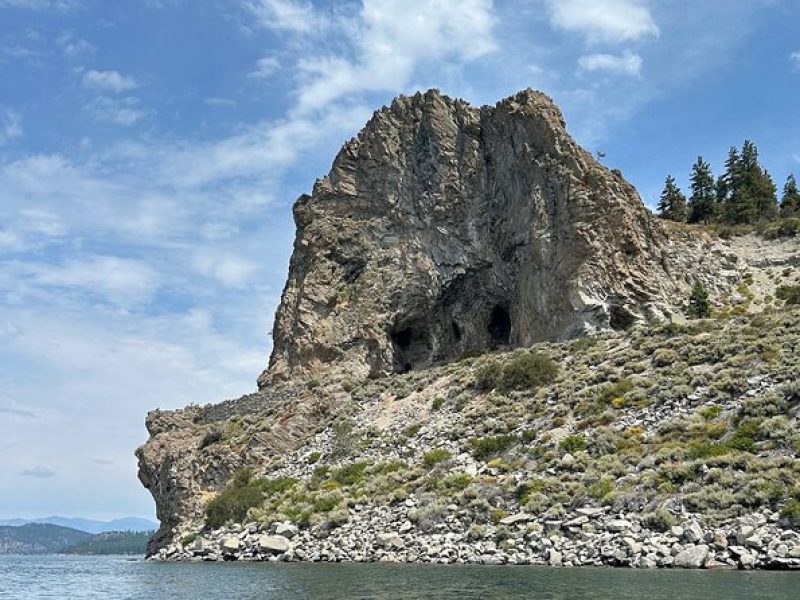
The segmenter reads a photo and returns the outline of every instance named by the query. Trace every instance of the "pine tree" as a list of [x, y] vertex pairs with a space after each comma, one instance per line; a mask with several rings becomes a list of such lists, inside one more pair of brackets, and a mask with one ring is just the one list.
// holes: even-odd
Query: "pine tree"
[[672, 176], [667, 176], [665, 183], [665, 187], [661, 195], [658, 207], [659, 217], [679, 222], [685, 222], [687, 213], [687, 204], [686, 197], [679, 188], [675, 180]]
[[758, 149], [752, 141], [746, 140], [742, 147], [740, 156], [735, 149], [731, 149], [726, 165], [725, 184], [725, 215], [728, 222], [736, 224], [752, 224], [760, 220], [773, 218], [777, 211], [777, 202], [775, 186], [769, 173], [761, 167], [758, 161]]
[[689, 200], [689, 222], [692, 223], [702, 222], [708, 224], [714, 217], [717, 192], [715, 181], [710, 164], [700, 156], [692, 168], [691, 183], [692, 194]]
[[699, 319], [708, 318], [711, 313], [711, 309], [706, 289], [700, 282], [696, 280], [691, 291], [689, 298], [688, 314], [691, 317]]
[[790, 174], [784, 186], [780, 209], [781, 213], [781, 216], [788, 217], [800, 215], [800, 192], [795, 178], [793, 174]]

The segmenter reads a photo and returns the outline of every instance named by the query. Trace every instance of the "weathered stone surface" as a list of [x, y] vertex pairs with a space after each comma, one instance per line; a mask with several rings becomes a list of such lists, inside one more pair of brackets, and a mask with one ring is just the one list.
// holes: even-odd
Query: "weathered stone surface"
[[[259, 379], [261, 387], [274, 380], [319, 373], [337, 365], [358, 378], [408, 370], [455, 358], [467, 351], [503, 346], [525, 346], [541, 340], [567, 338], [600, 328], [626, 328], [639, 320], [671, 316], [684, 297], [690, 276], [715, 281], [704, 269], [685, 270], [687, 253], [669, 242], [662, 225], [646, 210], [634, 188], [616, 172], [609, 171], [571, 139], [557, 106], [544, 94], [527, 89], [494, 105], [477, 108], [433, 90], [396, 100], [373, 116], [365, 128], [340, 151], [328, 176], [316, 182], [312, 194], [300, 196], [294, 207], [297, 234], [289, 274], [273, 330], [274, 347], [268, 369]], [[713, 263], [711, 253], [699, 253], [694, 258]], [[699, 244], [697, 237], [685, 243]]]
[[680, 552], [675, 556], [673, 565], [677, 568], [699, 568], [703, 566], [708, 558], [709, 554], [709, 548], [705, 545], [699, 545], [690, 547]]
[[232, 553], [238, 551], [240, 547], [240, 541], [238, 537], [234, 536], [225, 536], [220, 542], [220, 550], [224, 553]]
[[258, 538], [257, 543], [259, 550], [275, 553], [282, 553], [287, 551], [291, 548], [291, 544], [285, 537], [278, 535], [263, 535]]

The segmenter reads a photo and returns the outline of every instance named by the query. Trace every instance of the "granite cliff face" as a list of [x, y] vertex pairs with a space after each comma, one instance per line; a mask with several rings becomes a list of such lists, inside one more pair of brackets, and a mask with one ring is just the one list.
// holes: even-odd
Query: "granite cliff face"
[[[303, 195], [294, 206], [297, 235], [288, 279], [274, 326], [274, 350], [259, 385], [338, 369], [358, 378], [381, 376], [446, 362], [466, 353], [504, 346], [526, 346], [538, 341], [566, 339], [599, 329], [624, 329], [638, 321], [669, 318], [682, 300], [690, 276], [720, 270], [684, 264], [661, 226], [642, 203], [635, 189], [618, 174], [600, 165], [567, 134], [561, 112], [546, 95], [528, 89], [495, 105], [476, 108], [433, 91], [400, 98], [376, 113], [361, 133], [342, 148], [329, 175], [315, 184], [312, 195]], [[701, 251], [691, 253], [697, 262], [723, 260]]]

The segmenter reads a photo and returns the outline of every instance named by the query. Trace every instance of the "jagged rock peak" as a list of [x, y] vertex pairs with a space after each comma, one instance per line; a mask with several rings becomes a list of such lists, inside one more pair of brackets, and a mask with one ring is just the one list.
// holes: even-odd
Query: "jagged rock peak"
[[625, 328], [640, 320], [669, 317], [680, 300], [691, 268], [674, 260], [674, 247], [630, 184], [598, 163], [567, 134], [561, 111], [547, 95], [528, 88], [491, 106], [477, 108], [434, 90], [400, 97], [374, 114], [363, 130], [340, 150], [327, 177], [316, 182], [312, 194], [299, 197], [294, 208], [297, 234], [288, 277], [273, 330], [273, 349], [268, 368], [258, 380], [261, 387], [274, 380], [339, 373], [356, 378], [385, 375], [454, 359], [467, 352], [578, 336], [599, 328]]

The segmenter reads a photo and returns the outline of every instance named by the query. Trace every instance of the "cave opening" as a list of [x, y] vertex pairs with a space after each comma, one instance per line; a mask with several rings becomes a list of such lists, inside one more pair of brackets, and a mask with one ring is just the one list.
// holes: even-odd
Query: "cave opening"
[[609, 324], [612, 329], [617, 330], [626, 330], [633, 326], [636, 321], [636, 317], [628, 310], [622, 306], [612, 305], [609, 310]]
[[454, 340], [457, 342], [461, 341], [462, 337], [462, 334], [460, 326], [454, 320], [451, 324], [452, 331]]
[[398, 326], [392, 330], [390, 335], [395, 352], [395, 363], [394, 368], [396, 373], [405, 373], [420, 365], [427, 365], [430, 358], [430, 342], [428, 332], [423, 323]]
[[510, 341], [512, 323], [508, 309], [504, 306], [500, 305], [495, 305], [491, 312], [487, 328], [491, 340], [494, 345], [503, 346], [507, 346]]

